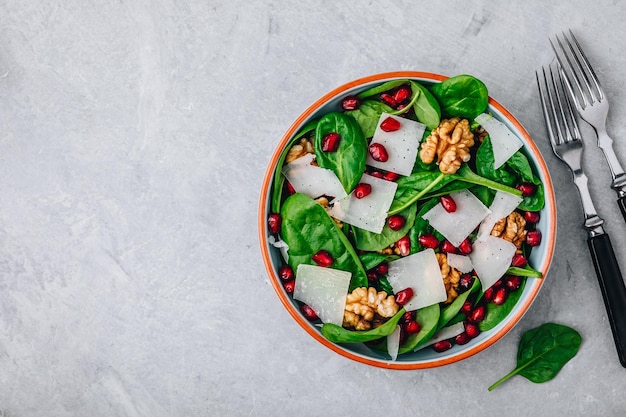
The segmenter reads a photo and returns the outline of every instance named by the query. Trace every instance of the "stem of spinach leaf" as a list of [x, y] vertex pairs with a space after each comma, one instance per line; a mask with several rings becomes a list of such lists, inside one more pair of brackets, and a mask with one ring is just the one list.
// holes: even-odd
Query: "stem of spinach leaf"
[[462, 164], [460, 168], [455, 175], [458, 180], [477, 185], [483, 186], [497, 191], [501, 191], [509, 193], [517, 196], [521, 196], [521, 192], [515, 188], [507, 186], [498, 182], [488, 179], [477, 174], [472, 171], [467, 164]]
[[399, 213], [412, 204], [418, 201], [431, 190], [440, 182], [443, 180], [446, 174], [441, 173], [437, 178], [433, 180], [430, 184], [418, 193], [414, 195], [411, 199], [407, 200], [403, 205], [387, 213], [390, 216]]

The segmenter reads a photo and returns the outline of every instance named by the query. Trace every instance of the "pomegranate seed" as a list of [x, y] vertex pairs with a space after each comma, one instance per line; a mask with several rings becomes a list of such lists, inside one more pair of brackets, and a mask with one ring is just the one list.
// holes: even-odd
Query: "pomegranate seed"
[[413, 297], [414, 293], [412, 289], [413, 288], [408, 287], [396, 293], [395, 298], [397, 304], [402, 306], [409, 302], [412, 297]]
[[283, 283], [283, 286], [285, 290], [288, 294], [293, 294], [293, 293], [295, 289], [295, 280], [291, 280]]
[[376, 272], [381, 275], [386, 275], [388, 272], [388, 263], [384, 262], [382, 263], [376, 267]]
[[320, 266], [323, 267], [328, 267], [332, 264], [334, 260], [331, 254], [325, 250], [321, 250], [312, 255], [312, 260]]
[[423, 234], [419, 236], [418, 240], [421, 245], [427, 248], [436, 249], [439, 245], [439, 241], [435, 235], [431, 234]]
[[402, 321], [406, 323], [415, 320], [414, 313], [414, 311], [407, 311], [409, 312], [405, 312], [402, 317]]
[[404, 326], [404, 330], [405, 330], [407, 334], [416, 334], [420, 332], [421, 328], [420, 324], [416, 321], [412, 320], [407, 322]]
[[300, 310], [304, 316], [304, 317], [310, 321], [314, 321], [318, 319], [318, 316], [316, 312], [310, 306], [306, 304], [302, 304], [300, 307]]
[[403, 216], [399, 215], [393, 215], [389, 217], [387, 222], [390, 229], [394, 231], [397, 231], [401, 229], [405, 224], [405, 219]]
[[484, 291], [483, 296], [484, 300], [487, 302], [491, 302], [493, 299], [495, 291], [495, 289], [493, 286]]
[[471, 274], [467, 273], [463, 274], [462, 274], [459, 280], [459, 288], [460, 288], [462, 292], [469, 290], [473, 284], [474, 280], [474, 278]]
[[387, 172], [381, 177], [386, 180], [393, 182], [397, 180], [400, 176], [399, 174], [392, 172]]
[[401, 255], [404, 256], [408, 256], [410, 253], [411, 246], [410, 242], [410, 238], [407, 236], [405, 236], [401, 238], [395, 243], [395, 247], [399, 249]]
[[440, 247], [441, 251], [445, 253], [451, 253], [453, 254], [457, 252], [457, 248], [450, 242], [448, 240], [444, 240], [441, 244]]
[[279, 275], [280, 279], [284, 281], [288, 281], [294, 279], [294, 272], [292, 268], [288, 265], [284, 265], [279, 268]]
[[485, 316], [486, 312], [486, 309], [484, 305], [480, 305], [476, 307], [470, 312], [470, 313], [468, 317], [468, 321], [475, 323], [477, 323], [483, 320]]
[[459, 345], [462, 345], [467, 344], [470, 340], [471, 339], [466, 332], [464, 332], [456, 336], [455, 337], [455, 343]]
[[268, 228], [271, 234], [272, 233], [279, 233], [280, 231], [282, 220], [280, 214], [276, 213], [271, 213], [268, 217]]
[[471, 241], [468, 237], [458, 246], [458, 250], [461, 254], [466, 255], [470, 254], [473, 250]]
[[382, 121], [380, 125], [380, 127], [383, 131], [387, 132], [391, 132], [399, 130], [401, 127], [401, 123], [397, 120], [391, 117], [388, 117]]
[[370, 175], [377, 178], [383, 178], [383, 173], [379, 171], [373, 171], [368, 174]]
[[535, 247], [533, 246], [537, 246], [541, 243], [542, 235], [540, 231], [536, 229], [534, 229], [528, 231], [526, 237], [526, 243], [530, 246]]
[[507, 290], [505, 287], [501, 287], [496, 290], [493, 296], [492, 301], [493, 303], [497, 305], [501, 305], [506, 301], [508, 294]]
[[389, 106], [393, 108], [396, 108], [397, 104], [398, 104], [393, 97], [393, 96], [387, 93], [382, 93], [380, 96], [381, 101]]
[[369, 147], [369, 152], [371, 156], [375, 161], [381, 162], [385, 162], [389, 159], [388, 153], [386, 149], [382, 144], [378, 143], [372, 143]]
[[410, 87], [403, 85], [397, 89], [393, 95], [393, 99], [399, 104], [404, 103], [409, 100], [412, 95], [412, 91]]
[[359, 108], [360, 106], [360, 100], [358, 97], [350, 95], [352, 96], [350, 96], [345, 97], [342, 101], [342, 106], [343, 110], [348, 111], [355, 110]]
[[521, 254], [515, 254], [512, 259], [511, 264], [513, 266], [522, 268], [526, 266], [528, 262], [525, 256]]
[[322, 141], [322, 151], [325, 152], [335, 152], [338, 148], [341, 136], [339, 134], [335, 132], [331, 132], [324, 136], [323, 140]]
[[480, 329], [478, 325], [474, 323], [465, 322], [464, 324], [465, 332], [470, 338], [474, 338], [480, 334]]
[[371, 185], [367, 183], [358, 183], [354, 190], [354, 195], [357, 199], [361, 199], [367, 196], [371, 193], [372, 189]]
[[540, 219], [540, 214], [537, 212], [532, 212], [528, 211], [524, 213], [524, 219], [529, 223], [537, 223]]
[[519, 276], [515, 276], [511, 275], [512, 276], [507, 276], [504, 281], [504, 285], [510, 292], [518, 290], [521, 286], [521, 279]]
[[367, 277], [370, 282], [374, 282], [378, 280], [378, 275], [375, 271], [371, 271], [367, 273]]
[[439, 200], [446, 212], [451, 213], [455, 212], [457, 210], [457, 206], [456, 203], [453, 198], [448, 195], [443, 195], [445, 196], [440, 196]]
[[290, 195], [295, 194], [296, 192], [295, 188], [293, 186], [290, 182], [287, 181], [286, 183], [287, 189]]
[[432, 346], [433, 350], [434, 350], [439, 353], [443, 352], [452, 348], [452, 343], [448, 340], [444, 340], [434, 343]]
[[535, 184], [534, 184], [526, 182], [520, 184], [515, 188], [522, 192], [522, 196], [524, 197], [528, 197], [534, 195], [536, 191], [537, 187]]
[[461, 308], [461, 312], [467, 315], [472, 311], [473, 307], [472, 303], [469, 301], [465, 301]]

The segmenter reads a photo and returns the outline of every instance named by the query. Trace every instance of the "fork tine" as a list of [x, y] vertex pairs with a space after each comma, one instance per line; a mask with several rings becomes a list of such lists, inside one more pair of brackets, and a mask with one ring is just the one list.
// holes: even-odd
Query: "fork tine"
[[570, 38], [574, 42], [570, 42], [570, 46], [575, 49], [582, 62], [582, 66], [588, 76], [587, 78], [592, 82], [598, 94], [598, 101], [604, 99], [604, 94], [599, 79], [595, 73], [588, 59], [584, 53], [579, 43], [571, 30], [572, 29], [568, 29]]
[[[543, 111], [549, 139], [554, 150], [557, 145], [561, 143], [557, 135], [556, 127], [553, 124], [554, 116], [550, 109], [554, 109], [549, 89], [546, 72], [544, 66], [541, 69], [536, 71], [536, 77]], [[551, 104], [547, 104], [549, 100]]]
[[578, 126], [577, 120], [575, 115], [569, 98], [572, 95], [565, 94], [565, 84], [564, 79], [566, 79], [562, 69], [559, 65], [555, 65], [554, 70], [550, 68], [551, 75], [553, 80], [555, 93], [558, 103], [564, 130], [564, 139], [566, 142], [581, 138], [581, 135]]

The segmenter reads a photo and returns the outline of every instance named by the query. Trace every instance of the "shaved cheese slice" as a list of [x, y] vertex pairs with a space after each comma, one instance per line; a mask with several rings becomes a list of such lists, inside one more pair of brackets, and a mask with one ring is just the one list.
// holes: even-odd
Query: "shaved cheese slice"
[[489, 134], [494, 154], [494, 169], [498, 169], [518, 150], [523, 146], [522, 141], [505, 125], [491, 115], [483, 113], [475, 118], [476, 122], [480, 124]]
[[[372, 139], [371, 143], [378, 143], [383, 145], [386, 149], [389, 156], [388, 160], [384, 162], [374, 160], [368, 152], [366, 161], [367, 165], [406, 176], [410, 175], [413, 169], [416, 160], [419, 144], [425, 131], [426, 126], [418, 122], [398, 116], [382, 113], [379, 119], [378, 124]], [[380, 125], [388, 116], [400, 122], [401, 126], [399, 130], [388, 132], [381, 129]]]
[[397, 187], [396, 183], [364, 174], [359, 182], [370, 184], [372, 188], [370, 194], [360, 199], [355, 197], [353, 193], [343, 198], [333, 201], [333, 205], [329, 210], [329, 214], [337, 219], [349, 224], [374, 233], [381, 233], [386, 221], [388, 211], [392, 203]]
[[304, 194], [314, 199], [323, 195], [331, 196], [337, 198], [341, 198], [347, 195], [341, 183], [333, 171], [310, 164], [315, 155], [307, 154], [284, 166], [282, 170], [282, 173], [297, 192]]
[[515, 245], [501, 238], [493, 236], [485, 236], [479, 239], [474, 242], [472, 252], [469, 256], [472, 262], [475, 271], [481, 282], [482, 286], [485, 290], [490, 287], [504, 275], [511, 264], [511, 261], [516, 251]]
[[447, 298], [446, 290], [442, 279], [441, 272], [435, 253], [433, 249], [426, 249], [426, 250], [389, 262], [388, 279], [395, 293], [410, 287], [413, 291], [414, 295], [404, 307], [408, 311], [416, 310], [431, 305], [445, 301]]
[[452, 253], [448, 253], [447, 256], [448, 264], [462, 273], [470, 273], [473, 269], [473, 265], [470, 258], [467, 256]]
[[351, 278], [351, 273], [344, 271], [305, 264], [300, 264], [297, 269], [293, 298], [302, 302], [310, 306], [324, 323], [333, 323], [342, 326], [346, 299]]
[[521, 196], [517, 196], [503, 191], [497, 191], [493, 201], [489, 208], [491, 212], [482, 222], [479, 229], [479, 238], [490, 234], [495, 224], [500, 220], [506, 217], [514, 211], [523, 199]]
[[401, 331], [401, 326], [396, 326], [395, 330], [391, 334], [387, 336], [387, 349], [388, 353], [394, 362], [397, 358], [399, 350]]
[[425, 345], [419, 346], [417, 350], [430, 346], [438, 342], [445, 340], [450, 339], [457, 336], [465, 331], [464, 324], [463, 322], [457, 322], [457, 323], [444, 327], [433, 335], [433, 336]]
[[482, 204], [482, 202], [470, 192], [466, 190], [462, 190], [451, 194], [450, 195], [455, 202], [457, 207], [456, 211], [451, 213], [447, 212], [440, 203], [424, 214], [423, 218], [429, 221], [430, 225], [433, 227], [455, 246], [459, 246], [490, 212], [488, 208]]
[[288, 262], [289, 257], [288, 252], [289, 248], [288, 244], [284, 241], [280, 239], [276, 239], [272, 234], [268, 238], [268, 242], [273, 246], [279, 250], [285, 262]]

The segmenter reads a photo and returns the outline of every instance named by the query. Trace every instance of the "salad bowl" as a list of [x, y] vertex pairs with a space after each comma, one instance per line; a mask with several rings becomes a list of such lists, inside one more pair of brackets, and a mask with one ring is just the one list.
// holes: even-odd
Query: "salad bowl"
[[[452, 77], [416, 71], [400, 71], [370, 75], [335, 88], [310, 105], [288, 128], [270, 158], [261, 189], [258, 213], [258, 232], [263, 260], [272, 286], [286, 311], [312, 338], [334, 352], [359, 363], [383, 368], [405, 370], [431, 368], [454, 363], [483, 351], [504, 337], [528, 311], [547, 277], [554, 250], [556, 231], [556, 208], [551, 179], [543, 157], [528, 132], [514, 116], [487, 93], [487, 87], [475, 77], [464, 75]], [[372, 306], [374, 319], [362, 326], [345, 318], [358, 289], [394, 306], [387, 316]], [[465, 132], [451, 159], [444, 155], [444, 139], [449, 141], [446, 151], [452, 149], [453, 131], [445, 132], [446, 122], [458, 127], [457, 133]], [[360, 209], [370, 194], [381, 195], [382, 207], [373, 202]], [[516, 229], [517, 237], [505, 241], [504, 230]], [[431, 146], [440, 153], [429, 160], [425, 148]], [[423, 265], [431, 263], [437, 268], [433, 279]], [[468, 218], [460, 216], [473, 205], [478, 207]], [[302, 174], [315, 171], [315, 181]], [[361, 324], [365, 315], [355, 315]], [[300, 155], [289, 155], [296, 147]], [[388, 136], [402, 131], [405, 136]]]

